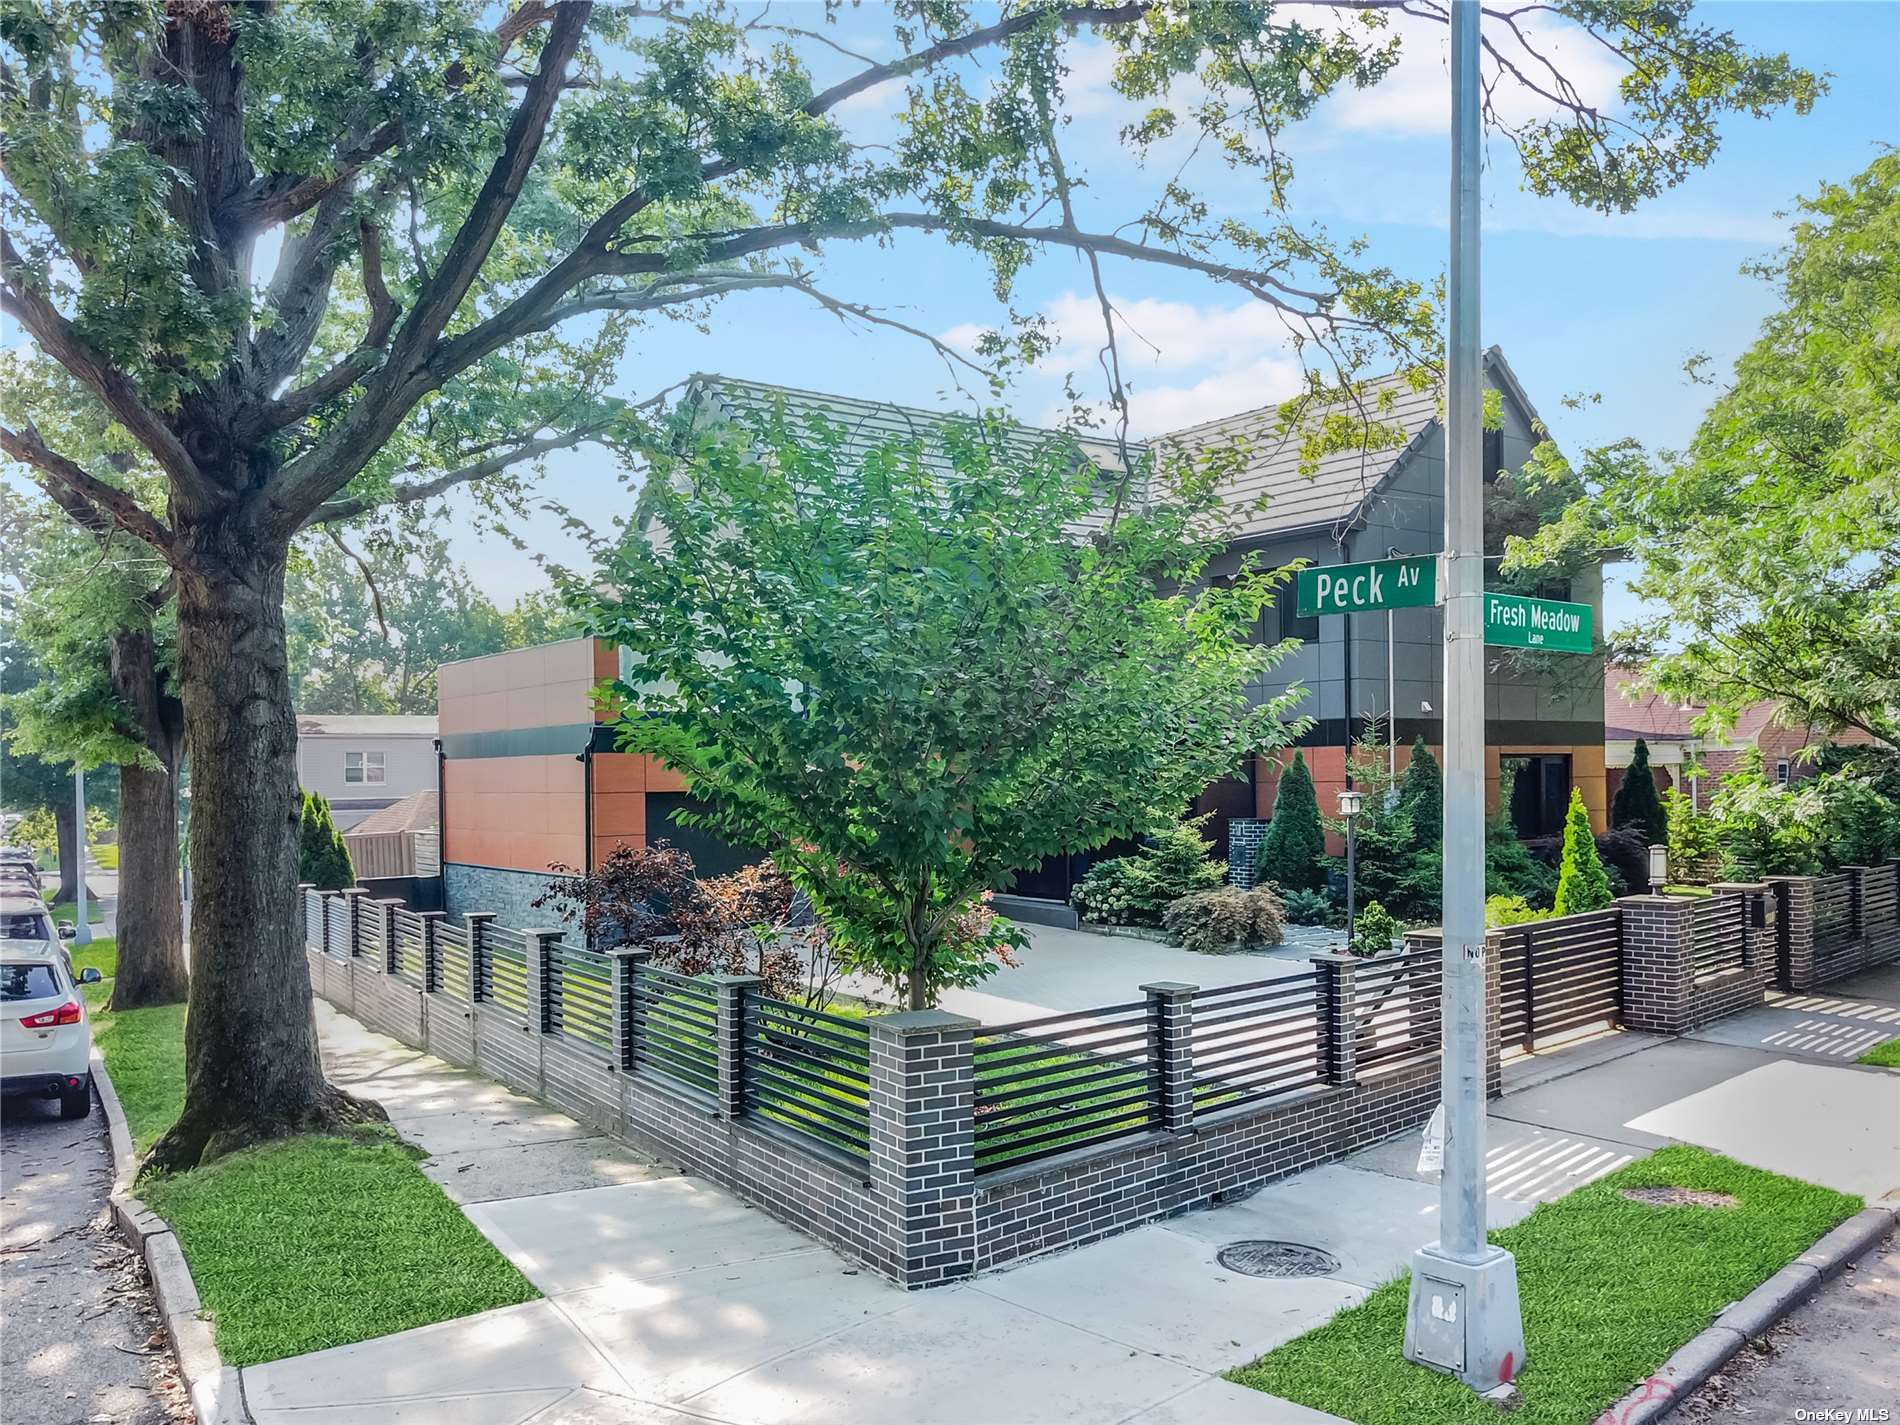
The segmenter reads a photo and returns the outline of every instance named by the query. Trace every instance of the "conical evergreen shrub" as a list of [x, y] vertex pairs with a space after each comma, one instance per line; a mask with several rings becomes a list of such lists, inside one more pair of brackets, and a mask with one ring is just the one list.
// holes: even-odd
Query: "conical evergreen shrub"
[[1573, 787], [1567, 814], [1559, 880], [1553, 910], [1558, 917], [1606, 908], [1614, 899], [1608, 875], [1597, 851], [1594, 834], [1579, 790]]
[[1301, 753], [1296, 751], [1292, 761], [1280, 778], [1273, 814], [1259, 851], [1257, 863], [1258, 876], [1285, 891], [1318, 888], [1325, 883], [1324, 836], [1314, 785]]
[[1421, 735], [1415, 741], [1408, 766], [1400, 781], [1401, 803], [1410, 815], [1418, 844], [1423, 847], [1436, 847], [1441, 843], [1443, 827], [1443, 782], [1441, 768]]
[[1610, 818], [1612, 830], [1629, 827], [1640, 831], [1651, 845], [1665, 844], [1667, 835], [1667, 818], [1652, 774], [1648, 749], [1645, 740], [1638, 738], [1628, 767], [1612, 805]]
[[353, 885], [355, 880], [352, 862], [347, 847], [334, 823], [327, 799], [321, 793], [305, 792], [302, 805], [300, 828], [300, 858], [299, 879], [321, 890], [338, 890]]

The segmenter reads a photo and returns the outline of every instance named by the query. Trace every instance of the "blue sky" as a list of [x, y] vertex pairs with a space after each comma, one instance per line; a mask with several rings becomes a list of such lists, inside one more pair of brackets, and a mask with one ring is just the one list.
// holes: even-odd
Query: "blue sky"
[[[1691, 434], [1712, 390], [1687, 381], [1681, 365], [1692, 352], [1708, 352], [1724, 376], [1772, 302], [1767, 286], [1737, 269], [1776, 246], [1787, 225], [1776, 215], [1823, 180], [1846, 180], [1900, 135], [1900, 104], [1893, 78], [1900, 53], [1900, 4], [1801, 2], [1699, 4], [1697, 17], [1831, 75], [1831, 90], [1808, 116], [1729, 122], [1717, 160], [1682, 186], [1627, 216], [1601, 217], [1522, 192], [1509, 144], [1489, 140], [1485, 178], [1484, 341], [1501, 345], [1565, 449], [1629, 434], [1655, 445], [1678, 445]], [[1337, 236], [1364, 233], [1377, 260], [1428, 278], [1444, 269], [1448, 186], [1442, 29], [1421, 26], [1399, 71], [1376, 91], [1335, 99], [1290, 136], [1296, 217], [1322, 222]], [[1140, 337], [1124, 341], [1134, 388], [1137, 436], [1282, 398], [1289, 368], [1274, 325], [1256, 303], [1193, 276], [1126, 263], [1110, 265], [1107, 285]], [[642, 394], [701, 370], [932, 406], [954, 396], [942, 361], [913, 339], [887, 330], [846, 329], [799, 299], [762, 293], [720, 307], [704, 335], [682, 326], [661, 327], [625, 370], [625, 390]], [[993, 323], [1000, 315], [982, 269], [932, 238], [907, 236], [888, 248], [834, 246], [818, 264], [827, 288], [941, 335]], [[1009, 398], [1019, 417], [1038, 421], [1059, 408], [1062, 368], [1090, 380], [1098, 331], [1084, 268], [1072, 256], [1048, 255], [1021, 282], [1017, 305], [1047, 311], [1073, 336], [1050, 369], [1028, 375]], [[1158, 175], [1137, 170], [1114, 138], [1123, 118], [1101, 84], [1106, 54], [1077, 51], [1075, 82], [1087, 91], [1065, 145], [1104, 214], [1126, 182], [1151, 192]], [[595, 455], [581, 452], [554, 461], [546, 489], [592, 523], [623, 513], [628, 497]], [[543, 579], [528, 555], [457, 520], [456, 549], [497, 598], [507, 601]], [[896, 86], [861, 97], [848, 119], [876, 128], [902, 93]], [[854, 45], [889, 41], [870, 6], [845, 22]], [[1242, 214], [1258, 199], [1210, 169], [1209, 193]], [[573, 557], [550, 516], [522, 531], [530, 544]], [[1599, 392], [1601, 404], [1573, 412], [1560, 399], [1568, 392]], [[1630, 601], [1613, 592], [1608, 621], [1628, 611]], [[1587, 76], [1596, 60], [1570, 49]]]

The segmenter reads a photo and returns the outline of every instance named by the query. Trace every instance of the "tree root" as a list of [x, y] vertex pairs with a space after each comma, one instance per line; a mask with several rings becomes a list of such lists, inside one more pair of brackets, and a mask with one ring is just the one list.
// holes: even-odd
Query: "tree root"
[[321, 1085], [312, 1103], [298, 1111], [259, 1118], [242, 1117], [236, 1105], [216, 1103], [188, 1109], [154, 1145], [141, 1166], [140, 1175], [189, 1171], [246, 1147], [301, 1134], [330, 1132], [355, 1126], [388, 1122], [388, 1114], [379, 1102], [357, 1097], [328, 1082]]

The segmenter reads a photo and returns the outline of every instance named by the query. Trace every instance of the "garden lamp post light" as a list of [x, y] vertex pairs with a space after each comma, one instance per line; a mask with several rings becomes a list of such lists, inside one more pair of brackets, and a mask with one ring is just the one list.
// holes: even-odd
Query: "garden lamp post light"
[[1648, 849], [1648, 870], [1652, 893], [1660, 893], [1668, 880], [1668, 859], [1667, 846], [1662, 844], [1651, 844]]
[[1346, 880], [1347, 947], [1350, 951], [1355, 928], [1356, 898], [1356, 820], [1363, 807], [1363, 794], [1354, 790], [1346, 790], [1339, 793], [1338, 810], [1346, 825], [1347, 863]]

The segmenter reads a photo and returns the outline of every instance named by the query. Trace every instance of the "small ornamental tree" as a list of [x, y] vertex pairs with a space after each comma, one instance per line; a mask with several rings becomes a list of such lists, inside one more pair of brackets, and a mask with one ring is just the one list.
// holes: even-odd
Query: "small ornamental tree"
[[1314, 785], [1301, 752], [1296, 750], [1289, 766], [1280, 777], [1272, 817], [1258, 852], [1257, 863], [1259, 877], [1284, 891], [1319, 888], [1326, 881], [1324, 836]]
[[1641, 832], [1650, 844], [1666, 844], [1667, 819], [1651, 768], [1646, 740], [1637, 738], [1630, 763], [1611, 807], [1611, 829], [1632, 828]]
[[1595, 839], [1580, 790], [1573, 787], [1566, 819], [1562, 858], [1554, 908], [1555, 915], [1562, 916], [1587, 912], [1608, 907], [1614, 899], [1608, 875], [1596, 849]]
[[320, 793], [304, 792], [300, 825], [300, 880], [322, 890], [338, 890], [354, 885], [355, 876], [348, 849], [334, 823], [327, 799]]
[[772, 413], [656, 453], [644, 496], [649, 519], [580, 597], [595, 634], [630, 649], [634, 671], [613, 689], [623, 708], [618, 744], [676, 767], [709, 809], [692, 818], [736, 843], [764, 847], [812, 900], [848, 968], [901, 986], [908, 1007], [929, 1007], [944, 987], [980, 981], [1020, 937], [1005, 921], [973, 918], [985, 895], [1052, 854], [1086, 851], [1172, 821], [1193, 796], [1256, 750], [1284, 744], [1297, 692], [1252, 707], [1246, 690], [1285, 650], [1249, 645], [1246, 635], [1284, 576], [1249, 571], [1217, 587], [1201, 578], [1215, 544], [1213, 480], [1182, 464], [1149, 470], [1147, 502], [1104, 495], [1100, 471], [1065, 438], [1029, 445], [1019, 432], [990, 421], [959, 421], [865, 449], [861, 433]]

